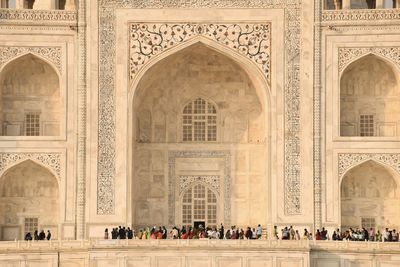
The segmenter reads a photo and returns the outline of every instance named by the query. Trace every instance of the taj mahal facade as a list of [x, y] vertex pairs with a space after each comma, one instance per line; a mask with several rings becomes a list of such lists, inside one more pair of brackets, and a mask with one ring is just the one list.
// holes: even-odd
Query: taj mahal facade
[[[134, 266], [251, 267], [264, 266], [333, 267], [356, 266], [389, 267], [400, 266], [400, 242], [344, 242], [305, 240], [288, 241], [272, 238], [275, 225], [278, 229], [291, 225], [300, 230], [307, 229], [312, 233], [323, 227], [331, 234], [335, 229], [363, 228], [381, 230], [387, 228], [400, 230], [400, 147], [400, 0], [35, 0], [0, 0], [0, 266]], [[137, 229], [154, 226], [178, 227], [201, 224], [214, 227], [221, 225], [242, 227], [262, 225], [264, 232], [262, 240], [104, 240], [104, 229], [121, 225]], [[24, 235], [36, 229], [50, 230], [52, 241], [24, 241]]]

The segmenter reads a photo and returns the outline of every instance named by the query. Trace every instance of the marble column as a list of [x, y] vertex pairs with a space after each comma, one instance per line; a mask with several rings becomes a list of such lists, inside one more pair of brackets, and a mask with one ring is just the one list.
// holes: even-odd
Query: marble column
[[340, 0], [336, 0], [335, 3], [335, 9], [338, 10], [342, 9], [342, 1]]
[[351, 0], [342, 0], [342, 9], [350, 9], [351, 4]]
[[16, 9], [23, 9], [24, 7], [24, 0], [17, 0], [15, 1], [16, 5], [16, 7], [15, 5]]
[[380, 9], [384, 8], [384, 0], [376, 0], [376, 9]]
[[76, 10], [75, 0], [66, 0], [65, 6], [65, 10]]

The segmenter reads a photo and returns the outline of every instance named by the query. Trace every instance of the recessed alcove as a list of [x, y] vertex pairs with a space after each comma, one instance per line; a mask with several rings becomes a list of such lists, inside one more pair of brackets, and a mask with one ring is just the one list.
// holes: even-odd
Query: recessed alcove
[[400, 127], [400, 86], [399, 71], [390, 63], [380, 57], [371, 54], [363, 57], [353, 62], [344, 70], [340, 80], [340, 136], [383, 137], [394, 137], [399, 135]]
[[[133, 102], [133, 148], [132, 178], [133, 194], [133, 225], [141, 227], [149, 224], [170, 225], [194, 224], [183, 218], [195, 218], [183, 208], [189, 206], [188, 202], [183, 203], [184, 193], [179, 189], [182, 183], [194, 182], [187, 188], [195, 188], [196, 184], [204, 186], [204, 192], [214, 192], [209, 182], [214, 179], [213, 185], [222, 188], [216, 193], [215, 216], [211, 224], [229, 222], [243, 226], [262, 222], [266, 224], [268, 208], [267, 172], [266, 168], [267, 154], [267, 130], [265, 110], [266, 102], [258, 88], [256, 88], [247, 72], [233, 59], [214, 48], [198, 42], [180, 50], [154, 64], [142, 77], [135, 91]], [[206, 213], [204, 218], [198, 220], [207, 222]], [[223, 211], [227, 207], [233, 207], [227, 211]], [[198, 201], [207, 200], [206, 196]], [[230, 157], [235, 166], [231, 166]], [[229, 190], [222, 190], [227, 185]]]
[[33, 231], [51, 230], [54, 240], [58, 235], [59, 211], [59, 194], [57, 178], [46, 168], [30, 160], [26, 160], [8, 169], [0, 178], [0, 240], [7, 240], [22, 239], [28, 231], [33, 235]]
[[53, 67], [42, 59], [32, 54], [26, 54], [11, 61], [1, 70], [0, 77], [0, 132], [2, 136], [60, 136], [60, 114], [61, 110], [60, 87], [59, 76]]
[[398, 190], [398, 174], [382, 164], [369, 160], [354, 167], [347, 172], [343, 178], [341, 184], [341, 225], [344, 230], [350, 227], [354, 229], [362, 227], [380, 229], [388, 227], [398, 229], [400, 220], [400, 198]]

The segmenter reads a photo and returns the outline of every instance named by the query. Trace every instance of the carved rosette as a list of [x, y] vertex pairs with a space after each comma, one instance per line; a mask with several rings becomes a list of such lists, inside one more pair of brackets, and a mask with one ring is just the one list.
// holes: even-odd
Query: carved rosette
[[270, 31], [270, 23], [250, 24], [198, 24], [194, 23], [176, 24], [130, 24], [130, 79], [133, 80], [135, 76], [142, 66], [151, 58], [156, 55], [160, 54], [170, 48], [187, 41], [197, 36], [202, 36], [228, 47], [253, 61], [262, 71], [269, 82], [270, 80], [270, 48], [271, 44]]
[[381, 154], [369, 153], [339, 153], [338, 156], [338, 175], [339, 179], [350, 169], [365, 161], [372, 160], [379, 162], [391, 167], [400, 174], [400, 154], [394, 153], [385, 153]]
[[61, 177], [61, 157], [62, 157], [61, 153], [0, 153], [0, 173], [17, 164], [26, 160], [31, 160], [35, 162], [38, 162], [50, 169], [56, 176], [60, 181]]
[[368, 54], [373, 54], [381, 56], [391, 61], [400, 67], [400, 47], [371, 47], [345, 48], [341, 47], [338, 52], [339, 62], [339, 67], [338, 69], [339, 73], [342, 72], [345, 67], [351, 62]]
[[53, 64], [61, 74], [62, 70], [62, 48], [57, 46], [53, 47], [49, 47], [45, 46], [43, 47], [13, 46], [0, 46], [0, 68], [9, 62], [18, 57], [22, 55], [30, 53], [34, 55], [37, 55], [44, 58]]

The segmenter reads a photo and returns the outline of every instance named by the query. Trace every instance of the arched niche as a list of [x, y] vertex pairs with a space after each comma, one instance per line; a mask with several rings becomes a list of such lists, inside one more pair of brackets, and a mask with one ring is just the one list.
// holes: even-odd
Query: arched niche
[[369, 160], [350, 169], [343, 177], [341, 184], [341, 224], [342, 228], [347, 228], [351, 227], [355, 228], [364, 227], [371, 228], [369, 224], [373, 224], [375, 229], [380, 230], [387, 227], [392, 228], [398, 228], [400, 225], [400, 195], [398, 187], [399, 181], [399, 175], [391, 169], [384, 165], [371, 160]]
[[48, 63], [42, 59], [32, 54], [26, 54], [8, 63], [2, 70], [0, 74], [0, 113], [1, 135], [6, 136], [60, 136], [60, 114], [61, 108], [59, 76], [53, 67]]
[[400, 81], [398, 69], [390, 63], [383, 59], [373, 54], [369, 54], [359, 59], [347, 66], [342, 75], [340, 81], [340, 136], [398, 136], [400, 132]]
[[[225, 194], [231, 196], [227, 199], [221, 196], [220, 201], [229, 201], [232, 205], [231, 221], [235, 224], [244, 226], [261, 222], [266, 223], [267, 217], [267, 172], [266, 168], [268, 139], [268, 122], [266, 108], [268, 104], [266, 86], [262, 88], [255, 86], [251, 77], [237, 62], [217, 49], [200, 42], [196, 42], [160, 60], [145, 72], [135, 88], [130, 89], [135, 92], [132, 101], [132, 131], [132, 187], [133, 225], [138, 227], [156, 223], [168, 225], [177, 224], [181, 221], [180, 212], [175, 212], [175, 222], [168, 221], [170, 209], [179, 210], [179, 192], [170, 193], [168, 185], [172, 183], [177, 186], [171, 190], [178, 190], [181, 179], [193, 175], [199, 175], [203, 180], [215, 175], [224, 187], [226, 172], [229, 177], [235, 177], [231, 184], [232, 191]], [[187, 142], [183, 138], [183, 113], [185, 105], [197, 99], [203, 99], [216, 105], [217, 135], [216, 140]], [[223, 158], [215, 158], [205, 156], [217, 150], [229, 150], [228, 154], [234, 159], [236, 173], [232, 173], [230, 165], [228, 170]], [[177, 159], [171, 159], [171, 152], [184, 151], [192, 151], [190, 159], [181, 156]], [[173, 161], [175, 165], [171, 167], [168, 163]], [[198, 153], [199, 149], [205, 153]], [[176, 197], [171, 200], [171, 195]]]
[[180, 197], [181, 205], [181, 224], [187, 226], [201, 225], [206, 226], [213, 228], [218, 228], [218, 222], [221, 221], [222, 213], [218, 204], [218, 194], [210, 187], [205, 184], [201, 183], [194, 183], [187, 187], [182, 193]]
[[[59, 190], [57, 178], [46, 168], [30, 160], [26, 160], [8, 169], [0, 178], [0, 236], [1, 240], [7, 240], [22, 239], [28, 230], [33, 236], [32, 227], [37, 228], [38, 231], [43, 230], [51, 230], [53, 239], [57, 239], [59, 218]], [[35, 221], [37, 222], [37, 227], [34, 227]]]

